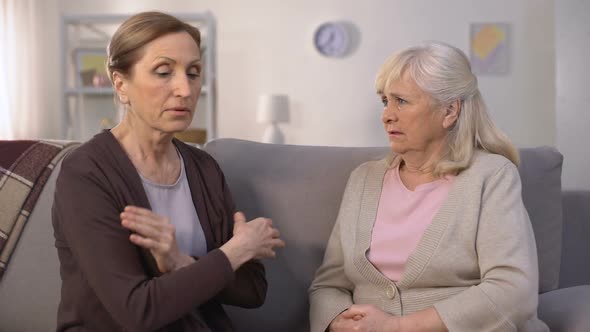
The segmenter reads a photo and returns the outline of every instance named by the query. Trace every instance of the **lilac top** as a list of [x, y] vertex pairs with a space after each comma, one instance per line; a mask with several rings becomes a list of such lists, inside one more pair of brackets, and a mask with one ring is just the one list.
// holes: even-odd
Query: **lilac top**
[[174, 184], [168, 185], [155, 183], [140, 175], [144, 189], [153, 212], [161, 216], [168, 217], [170, 221], [176, 228], [176, 242], [181, 252], [187, 255], [200, 257], [207, 254], [207, 246], [204, 233], [197, 212], [193, 203], [192, 197], [184, 165], [184, 161], [180, 155], [181, 163], [181, 169], [180, 176]]

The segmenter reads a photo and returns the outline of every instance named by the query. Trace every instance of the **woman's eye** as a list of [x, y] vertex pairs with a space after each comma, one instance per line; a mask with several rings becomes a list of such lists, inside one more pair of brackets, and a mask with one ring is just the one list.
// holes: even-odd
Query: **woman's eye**
[[397, 101], [399, 105], [403, 105], [407, 103], [407, 101], [403, 99], [398, 97], [397, 100]]
[[165, 64], [161, 64], [154, 69], [154, 73], [158, 76], [162, 77], [166, 77], [172, 74], [172, 70], [169, 65]]
[[388, 101], [386, 97], [382, 97], [381, 100], [383, 104], [384, 108], [385, 107], [388, 105]]
[[200, 73], [197, 71], [192, 71], [187, 73], [187, 76], [192, 79], [196, 79], [200, 77]]
[[192, 66], [188, 68], [187, 72], [187, 76], [192, 79], [195, 79], [201, 76], [201, 72], [200, 67], [196, 66]]

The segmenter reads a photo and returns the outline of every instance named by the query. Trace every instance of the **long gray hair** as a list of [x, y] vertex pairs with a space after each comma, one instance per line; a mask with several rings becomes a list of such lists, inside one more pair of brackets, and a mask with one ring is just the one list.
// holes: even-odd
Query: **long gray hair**
[[457, 122], [450, 130], [447, 139], [447, 150], [441, 159], [435, 165], [433, 172], [435, 176], [443, 176], [449, 174], [457, 174], [470, 166], [475, 151], [479, 149], [504, 156], [515, 164], [519, 165], [519, 156], [516, 149], [507, 137], [491, 120], [478, 87], [477, 79], [471, 71], [471, 67], [465, 54], [457, 48], [440, 42], [429, 41], [403, 50], [387, 59], [378, 72], [375, 85], [378, 93], [382, 94], [388, 87], [390, 83], [401, 78], [406, 73], [413, 79], [420, 89], [429, 94], [434, 101], [441, 105], [446, 105], [459, 100], [461, 107]]

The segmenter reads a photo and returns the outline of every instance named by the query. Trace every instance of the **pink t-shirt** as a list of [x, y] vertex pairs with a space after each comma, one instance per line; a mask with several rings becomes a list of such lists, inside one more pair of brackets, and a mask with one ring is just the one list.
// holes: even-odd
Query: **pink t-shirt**
[[414, 191], [409, 190], [400, 179], [399, 166], [388, 170], [385, 175], [376, 218], [372, 233], [371, 244], [367, 256], [370, 262], [382, 273], [392, 281], [399, 281], [404, 271], [407, 259], [417, 246], [423, 234], [447, 197], [454, 177], [450, 176], [446, 178], [417, 186]]

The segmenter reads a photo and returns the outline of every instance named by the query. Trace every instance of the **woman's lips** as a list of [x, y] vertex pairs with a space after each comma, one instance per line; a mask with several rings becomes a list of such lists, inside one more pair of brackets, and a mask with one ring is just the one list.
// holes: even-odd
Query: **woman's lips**
[[190, 110], [187, 108], [169, 108], [171, 109], [166, 109], [166, 112], [170, 112], [176, 114], [174, 115], [179, 115], [190, 114]]
[[389, 139], [392, 140], [396, 140], [405, 134], [401, 133], [403, 132], [393, 130], [391, 131], [387, 131]]

